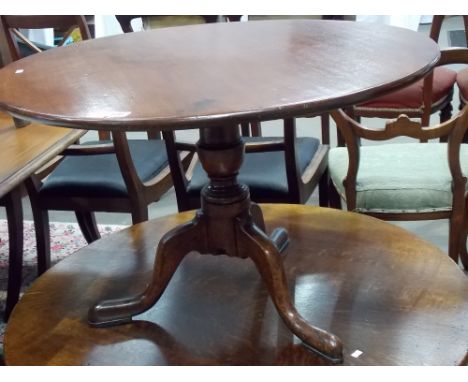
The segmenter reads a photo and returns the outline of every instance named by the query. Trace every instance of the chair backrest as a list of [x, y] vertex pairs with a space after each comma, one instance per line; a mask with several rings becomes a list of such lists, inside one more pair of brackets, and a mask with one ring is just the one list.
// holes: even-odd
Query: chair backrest
[[[115, 15], [115, 16], [121, 27], [124, 33], [134, 32], [133, 28], [131, 24], [132, 20], [138, 18], [145, 17], [149, 15]], [[200, 16], [204, 19], [205, 23], [214, 23], [218, 21], [218, 16], [214, 15], [207, 15], [203, 16]], [[228, 21], [240, 21], [241, 15], [230, 15], [223, 17]]]
[[[430, 31], [430, 36], [434, 41], [438, 42], [442, 25], [444, 20], [446, 16], [444, 15], [434, 15], [433, 18]], [[468, 44], [468, 15], [463, 15], [462, 17], [463, 19], [466, 39], [465, 40]]]
[[[468, 105], [458, 115], [447, 121], [436, 126], [423, 127], [422, 123], [410, 120], [406, 115], [402, 115], [395, 120], [388, 121], [383, 129], [373, 129], [363, 126], [341, 110], [337, 110], [330, 113], [343, 137], [348, 148], [349, 163], [345, 183], [346, 197], [348, 208], [352, 211], [356, 205], [356, 182], [360, 159], [359, 148], [362, 138], [377, 141], [382, 141], [401, 136], [407, 136], [424, 142], [433, 139], [448, 137], [448, 157], [450, 170], [454, 181], [454, 197], [464, 195], [464, 185], [466, 180], [462, 174], [459, 155], [461, 143], [468, 129]], [[468, 64], [468, 48], [454, 48], [441, 51], [441, 58], [438, 65], [457, 64]]]
[[360, 124], [350, 117], [343, 110], [338, 110], [330, 112], [344, 138], [348, 149], [348, 155], [349, 161], [347, 173], [344, 180], [346, 199], [348, 210], [354, 210], [356, 207], [356, 186], [360, 160], [360, 144], [361, 138], [378, 141], [389, 140], [396, 137], [405, 136], [425, 141], [448, 136], [448, 162], [453, 181], [453, 191], [454, 205], [456, 200], [461, 200], [464, 196], [466, 177], [463, 173], [460, 162], [460, 149], [463, 138], [468, 129], [468, 106], [466, 106], [458, 115], [447, 121], [436, 126], [427, 127], [423, 127], [420, 122], [416, 122], [411, 120], [405, 115], [386, 123], [385, 128], [380, 130], [368, 128]]
[[38, 29], [51, 28], [60, 29], [64, 34], [59, 46], [65, 43], [74, 30], [78, 28], [82, 39], [85, 40], [92, 38], [84, 16], [78, 15], [42, 15], [38, 16], [10, 15], [2, 15], [0, 17], [2, 28], [9, 50], [12, 60], [15, 61], [23, 57], [20, 48], [18, 44], [18, 40], [24, 42], [33, 52], [40, 52], [43, 50], [38, 44], [31, 41], [18, 30], [20, 29]]
[[[64, 32], [62, 39], [58, 45], [59, 46], [64, 44], [73, 32], [77, 29], [80, 31], [81, 39], [86, 40], [91, 39], [91, 35], [85, 17], [81, 15], [36, 15], [32, 16], [16, 15], [0, 15], [0, 22], [3, 36], [6, 41], [12, 61], [16, 61], [24, 57], [19, 46], [18, 41], [23, 43], [34, 53], [39, 53], [43, 51], [42, 47], [38, 44], [31, 41], [18, 30], [21, 29], [38, 29], [51, 28], [58, 29]], [[104, 131], [98, 131], [99, 140], [110, 140], [110, 132]]]
[[[425, 77], [423, 87], [424, 90], [423, 95], [423, 109], [422, 121], [424, 126], [428, 126], [431, 113], [432, 100], [433, 82], [433, 72]], [[446, 16], [444, 15], [434, 15], [432, 22], [429, 37], [438, 43], [442, 26], [442, 25]], [[465, 33], [468, 38], [468, 15], [462, 16], [464, 24], [465, 29]], [[439, 66], [444, 65], [439, 62]]]
[[[451, 109], [449, 109], [451, 98], [450, 94], [445, 94], [448, 96], [443, 98], [441, 103], [433, 104], [433, 92], [434, 72], [432, 71], [424, 78], [422, 88], [423, 90], [419, 105], [408, 109], [404, 112], [413, 118], [420, 118], [424, 126], [428, 126], [430, 121], [431, 114], [437, 110], [441, 110], [441, 120], [447, 119], [451, 116], [449, 114]], [[359, 105], [349, 112], [356, 117], [367, 117], [394, 118], [399, 109], [395, 109], [391, 107], [370, 107]], [[429, 33], [429, 37], [438, 43], [442, 25], [446, 17], [442, 15], [434, 15]], [[465, 28], [465, 34], [467, 34], [468, 16], [462, 16]], [[444, 73], [440, 72], [440, 78], [445, 78]]]
[[[276, 151], [280, 151], [284, 153], [285, 166], [289, 199], [282, 202], [287, 203], [305, 203], [318, 182], [317, 175], [319, 173], [314, 166], [308, 166], [304, 173], [301, 173], [296, 144], [296, 121], [293, 117], [283, 120], [283, 137], [265, 137], [261, 140], [250, 140], [245, 143], [245, 153], [264, 153]], [[184, 169], [180, 159], [180, 153], [187, 152], [195, 153], [198, 150], [196, 144], [175, 141], [177, 140], [173, 131], [165, 131], [162, 134], [166, 144], [168, 157], [179, 210], [180, 212], [198, 208], [200, 200], [199, 196], [189, 195], [188, 188], [198, 156], [194, 156], [194, 159], [187, 170]], [[322, 145], [315, 156], [319, 157], [326, 156], [328, 152], [328, 145]], [[239, 126], [240, 133], [242, 133], [242, 126]]]
[[124, 33], [129, 33], [134, 32], [133, 28], [131, 24], [131, 21], [136, 18], [140, 18], [144, 16], [141, 15], [115, 15], [115, 17], [119, 23]]

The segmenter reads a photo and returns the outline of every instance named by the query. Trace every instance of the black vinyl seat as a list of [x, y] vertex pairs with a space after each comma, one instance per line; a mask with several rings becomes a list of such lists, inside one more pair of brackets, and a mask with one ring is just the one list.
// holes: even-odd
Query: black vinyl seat
[[[322, 120], [322, 140], [312, 137], [296, 137], [296, 121], [293, 117], [283, 120], [283, 136], [258, 136], [252, 128], [252, 135], [248, 134], [253, 123], [240, 124], [239, 128], [245, 145], [245, 154], [237, 178], [237, 182], [249, 186], [251, 201], [258, 203], [288, 203], [299, 204], [306, 203], [315, 189], [319, 190], [319, 205], [328, 207], [328, 173], [327, 166], [329, 142], [328, 115], [323, 115]], [[209, 183], [208, 177], [201, 164], [196, 157], [185, 173], [180, 160], [182, 152], [195, 152], [197, 149], [195, 144], [177, 141], [174, 132], [162, 132], [167, 146], [167, 152], [173, 180], [179, 211], [184, 211], [200, 207], [200, 196], [202, 188]], [[259, 133], [261, 129], [258, 122], [254, 122]]]
[[[288, 198], [289, 191], [285, 160], [285, 156], [283, 151], [270, 151], [272, 152], [246, 153], [242, 166], [239, 171], [238, 182], [249, 186], [251, 199], [254, 201], [260, 200], [263, 202], [281, 202]], [[318, 139], [310, 137], [296, 138], [296, 146], [299, 170], [302, 174], [306, 168], [316, 154], [321, 144]], [[191, 179], [187, 186], [189, 195], [194, 198], [199, 197], [201, 190], [204, 185], [208, 183], [208, 178], [199, 161], [196, 165]], [[246, 143], [253, 142], [257, 143], [284, 139], [281, 137], [243, 137]]]
[[[128, 191], [117, 158], [115, 154], [99, 154], [101, 155], [73, 156], [66, 156], [48, 177], [44, 181], [39, 191], [41, 196], [80, 197], [128, 197]], [[145, 182], [153, 178], [169, 165], [164, 140], [139, 140], [133, 139], [128, 141], [130, 152], [136, 172], [141, 181]], [[93, 141], [82, 144], [87, 145], [103, 143], [103, 141]]]

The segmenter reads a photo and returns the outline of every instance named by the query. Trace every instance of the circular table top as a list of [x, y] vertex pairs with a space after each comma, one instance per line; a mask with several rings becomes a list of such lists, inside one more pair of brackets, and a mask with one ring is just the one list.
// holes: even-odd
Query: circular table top
[[[22, 298], [12, 313], [5, 334], [5, 360], [8, 365], [309, 365], [325, 363], [300, 344], [283, 324], [253, 263], [246, 259], [189, 254], [182, 263], [158, 303], [130, 324], [107, 328], [90, 328], [87, 323], [88, 308], [101, 299], [130, 296], [143, 290], [152, 275], [155, 248], [163, 233], [190, 218], [194, 213], [184, 213], [142, 223], [99, 240], [63, 260], [38, 279]], [[344, 365], [456, 365], [463, 359], [468, 347], [468, 279], [450, 258], [432, 245], [393, 225], [362, 215], [335, 210], [295, 205], [264, 205], [264, 210], [268, 231], [280, 225], [289, 231], [291, 243], [285, 252], [284, 265], [294, 302], [302, 316], [314, 325], [338, 335], [344, 343]]]
[[358, 103], [411, 83], [420, 78], [434, 66], [440, 55], [437, 44], [424, 35], [410, 30], [382, 25], [339, 21], [301, 20], [266, 21], [223, 23], [167, 28], [96, 39], [50, 50], [18, 61], [0, 70], [0, 107], [15, 115], [59, 125], [92, 129], [140, 130], [155, 127], [162, 129], [181, 129], [305, 115]]

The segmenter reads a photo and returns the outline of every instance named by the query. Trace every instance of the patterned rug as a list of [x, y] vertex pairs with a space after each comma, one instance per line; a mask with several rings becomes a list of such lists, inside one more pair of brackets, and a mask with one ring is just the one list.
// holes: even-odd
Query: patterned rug
[[[51, 239], [51, 263], [55, 264], [70, 254], [83, 247], [87, 244], [81, 233], [80, 229], [76, 223], [50, 223]], [[3, 348], [3, 339], [6, 325], [3, 321], [3, 315], [5, 306], [7, 285], [8, 259], [9, 246], [8, 245], [8, 230], [6, 220], [0, 220], [0, 321], [0, 364], [2, 364]], [[36, 249], [34, 226], [32, 221], [24, 221], [24, 246], [23, 263], [22, 286], [22, 294], [36, 278], [37, 272]], [[100, 225], [99, 230], [103, 236], [113, 233], [125, 228], [125, 226], [109, 225]]]

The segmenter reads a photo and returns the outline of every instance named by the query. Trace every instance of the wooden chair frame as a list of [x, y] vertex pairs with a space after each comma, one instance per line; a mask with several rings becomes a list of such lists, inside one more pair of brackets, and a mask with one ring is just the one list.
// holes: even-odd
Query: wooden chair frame
[[[327, 143], [319, 147], [317, 153], [301, 175], [299, 169], [295, 143], [296, 135], [295, 118], [284, 119], [284, 139], [273, 137], [271, 141], [261, 142], [246, 142], [245, 147], [245, 153], [280, 151], [284, 151], [289, 194], [288, 200], [281, 200], [265, 198], [254, 202], [279, 203], [305, 203], [318, 184], [319, 188], [319, 202], [321, 206], [328, 206], [328, 183], [327, 160], [329, 147]], [[196, 155], [186, 173], [183, 168], [179, 152], [196, 152], [197, 148], [196, 144], [180, 142], [176, 141], [174, 132], [163, 132], [163, 136], [166, 143], [167, 149], [179, 211], [186, 211], [200, 207], [200, 198], [188, 195], [188, 187], [197, 158]], [[258, 135], [255, 130], [259, 125], [253, 124], [254, 136]], [[241, 129], [245, 134], [247, 124], [244, 124]]]
[[[356, 208], [356, 181], [359, 168], [361, 138], [377, 141], [383, 141], [402, 136], [410, 137], [425, 142], [432, 139], [448, 137], [448, 162], [453, 181], [453, 195], [452, 210], [446, 211], [415, 213], [365, 213], [380, 219], [397, 221], [402, 220], [418, 220], [449, 219], [450, 223], [449, 234], [449, 256], [458, 263], [459, 256], [464, 266], [468, 270], [468, 254], [466, 248], [466, 239], [468, 231], [468, 208], [465, 199], [465, 191], [466, 177], [462, 171], [460, 161], [460, 149], [465, 133], [468, 129], [468, 107], [465, 107], [457, 116], [436, 126], [430, 127], [423, 127], [421, 123], [410, 120], [407, 115], [402, 115], [395, 120], [387, 122], [384, 129], [371, 129], [362, 125], [341, 110], [332, 111], [331, 114], [347, 146], [349, 162], [347, 174], [343, 182], [345, 190], [347, 209], [353, 212]], [[468, 49], [460, 48], [443, 50], [438, 65], [445, 65], [455, 63], [468, 63]], [[330, 197], [331, 205], [336, 208], [341, 208], [341, 199], [332, 182], [330, 182]]]
[[[466, 47], [468, 48], [468, 15], [463, 15], [464, 27], [465, 37], [465, 41], [467, 45]], [[460, 110], [464, 108], [464, 106], [468, 103], [466, 99], [465, 100], [460, 92], [459, 97], [460, 104], [459, 107]]]
[[[39, 192], [42, 185], [42, 177], [38, 174], [29, 178], [26, 183], [32, 207], [35, 224], [38, 253], [38, 262], [39, 274], [43, 273], [50, 265], [50, 242], [48, 210], [61, 210], [74, 211], [81, 229], [86, 240], [92, 242], [100, 237], [93, 212], [131, 212], [133, 225], [148, 219], [148, 204], [157, 201], [172, 185], [172, 181], [169, 167], [167, 167], [152, 179], [143, 183], [138, 176], [130, 152], [126, 134], [121, 132], [112, 133], [113, 141], [91, 145], [73, 145], [63, 151], [62, 155], [73, 156], [115, 154], [128, 191], [128, 198], [105, 198], [42, 196]], [[19, 35], [13, 31], [17, 28], [60, 28], [70, 31], [79, 27], [83, 40], [90, 39], [90, 34], [84, 16], [0, 16], [0, 21], [14, 59], [20, 58], [15, 36]], [[107, 140], [112, 137], [109, 131], [99, 131], [99, 140]], [[148, 139], [159, 139], [161, 134], [157, 131], [148, 132]], [[190, 160], [186, 152], [182, 158], [184, 165]]]
[[[150, 15], [115, 15], [115, 16], [121, 27], [124, 33], [134, 32], [133, 28], [131, 24], [131, 21], [136, 18], [142, 18]], [[218, 16], [214, 15], [206, 15], [201, 17], [203, 17], [206, 23], [214, 23], [218, 21]], [[242, 16], [236, 15], [231, 15], [227, 16], [224, 16], [227, 21], [239, 21]]]
[[[440, 110], [440, 122], [450, 119], [452, 112], [452, 100], [453, 92], [439, 102], [432, 104], [433, 71], [424, 78], [423, 89], [423, 99], [420, 107], [413, 109], [374, 108], [367, 107], [358, 105], [353, 108], [353, 116], [358, 119], [362, 117], [392, 118], [397, 118], [399, 114], [404, 114], [411, 118], [421, 118], [422, 126], [429, 126], [430, 116]], [[441, 29], [445, 16], [443, 15], [434, 15], [430, 31], [430, 38], [438, 42]], [[463, 16], [465, 27], [468, 25], [468, 16]]]
[[[23, 184], [28, 175], [35, 171], [45, 176], [48, 172], [42, 170], [41, 164], [48, 159], [63, 151], [72, 141], [77, 139], [85, 133], [83, 131], [67, 129], [53, 138], [50, 134], [50, 130], [36, 141], [37, 136], [33, 134], [32, 141], [25, 142], [29, 135], [24, 133], [28, 130], [31, 134], [40, 126], [36, 124], [20, 127], [14, 123], [9, 115], [0, 112], [0, 135], [3, 139], [4, 153], [3, 158], [16, 154], [20, 155], [19, 161], [14, 160], [10, 163], [2, 163], [6, 172], [0, 188], [0, 206], [5, 207], [8, 227], [8, 239], [9, 243], [7, 292], [4, 318], [6, 322], [19, 298], [22, 280], [23, 242], [23, 213], [21, 200], [26, 194], [26, 189]], [[25, 153], [15, 151], [21, 146], [32, 151], [22, 158]], [[50, 144], [48, 148], [44, 146], [47, 140]], [[10, 146], [13, 145], [13, 151]], [[56, 129], [51, 127], [48, 129]]]
[[33, 29], [54, 28], [67, 30], [62, 40], [61, 45], [65, 42], [68, 36], [72, 33], [74, 29], [79, 28], [81, 35], [83, 39], [90, 39], [91, 35], [84, 16], [65, 15], [61, 16], [43, 15], [28, 16], [12, 15], [4, 15], [2, 18], [2, 24], [3, 32], [8, 36], [7, 41], [12, 61], [16, 61], [22, 58], [19, 47], [17, 42], [17, 38], [21, 40], [33, 50], [37, 52], [43, 51], [17, 30], [21, 28], [28, 29]]

